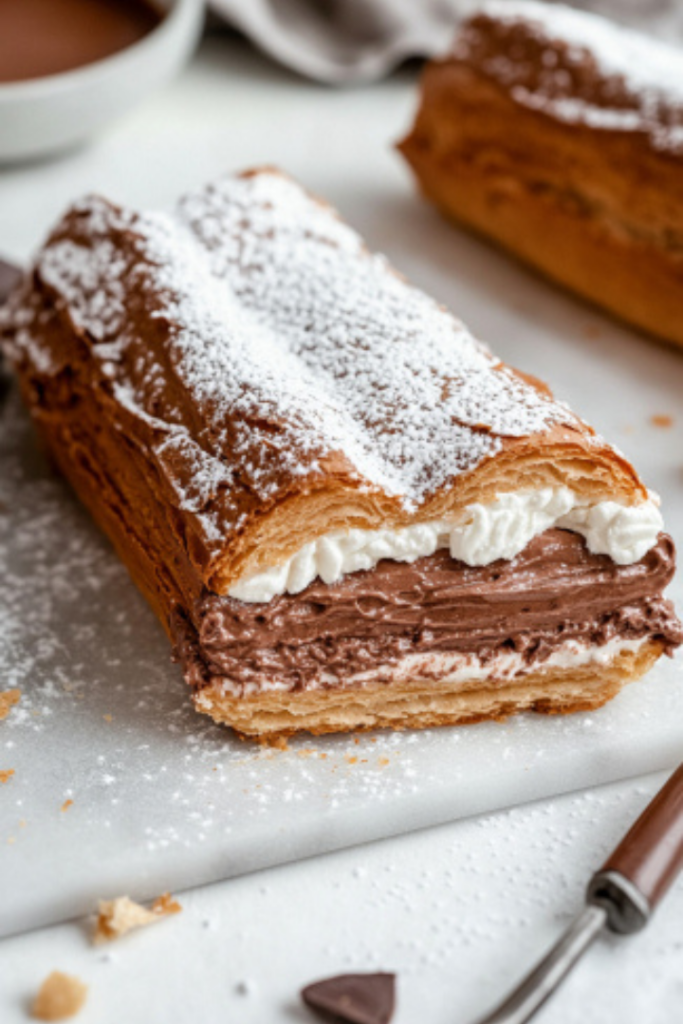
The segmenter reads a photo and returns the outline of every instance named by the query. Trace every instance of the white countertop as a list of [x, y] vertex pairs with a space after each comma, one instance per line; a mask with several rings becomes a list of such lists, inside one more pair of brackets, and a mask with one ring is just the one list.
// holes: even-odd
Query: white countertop
[[[38, 983], [55, 968], [77, 975], [90, 986], [89, 1003], [78, 1019], [82, 1024], [176, 1022], [216, 1024], [271, 1024], [315, 1020], [298, 1002], [298, 990], [304, 983], [337, 973], [383, 969], [399, 973], [399, 1005], [394, 1024], [469, 1024], [530, 967], [580, 907], [585, 883], [663, 779], [651, 776], [639, 783], [620, 784], [417, 833], [182, 893], [183, 913], [102, 948], [89, 945], [91, 922], [66, 924], [0, 942], [0, 1018], [4, 1024], [20, 1024]], [[683, 1005], [683, 885], [680, 880], [649, 929], [632, 938], [607, 937], [595, 946], [538, 1020], [557, 1024], [677, 1024]]]
[[[659, 776], [535, 804], [247, 876], [183, 894], [184, 914], [103, 949], [89, 945], [87, 927], [76, 922], [0, 942], [0, 1020], [5, 1024], [26, 1020], [28, 1002], [43, 977], [55, 968], [78, 975], [91, 986], [88, 1004], [78, 1021], [140, 1023], [161, 1020], [266, 1024], [314, 1019], [298, 1005], [297, 989], [308, 981], [343, 971], [385, 969], [399, 973], [399, 1005], [395, 1024], [468, 1024], [518, 978], [580, 907], [584, 884], [662, 780]], [[406, 127], [414, 101], [414, 74], [408, 71], [374, 88], [335, 92], [286, 75], [228, 37], [208, 39], [191, 68], [168, 90], [148, 102], [88, 148], [54, 161], [0, 172], [1, 245], [4, 253], [24, 260], [68, 201], [84, 191], [97, 191], [139, 206], [168, 204], [182, 191], [223, 171], [258, 163], [279, 163], [342, 208], [353, 206], [355, 224], [374, 245], [392, 255], [392, 243], [412, 225], [419, 241], [414, 259], [402, 257], [399, 266], [418, 283], [424, 282], [425, 234], [435, 228], [429, 253], [431, 290], [447, 301], [454, 268], [448, 233], [414, 199], [405, 171], [386, 143]], [[683, 1007], [683, 887], [680, 881], [649, 930], [636, 938], [601, 942], [540, 1019], [565, 1024], [674, 1024]], [[465, 293], [457, 310], [506, 357], [513, 357], [499, 313], [481, 317], [482, 266], [486, 267], [486, 287], [498, 288], [504, 276], [520, 273], [476, 242], [460, 247], [460, 270], [472, 294], [471, 310]], [[664, 379], [652, 395], [653, 412], [671, 413], [672, 396]], [[645, 359], [647, 348], [623, 331], [627, 350]], [[552, 377], [548, 356], [539, 349], [537, 366], [525, 368]], [[369, 152], [375, 169], [381, 161], [384, 187], [366, 173]], [[538, 298], [540, 317], [558, 297], [549, 289]], [[577, 324], [601, 319], [577, 305]]]

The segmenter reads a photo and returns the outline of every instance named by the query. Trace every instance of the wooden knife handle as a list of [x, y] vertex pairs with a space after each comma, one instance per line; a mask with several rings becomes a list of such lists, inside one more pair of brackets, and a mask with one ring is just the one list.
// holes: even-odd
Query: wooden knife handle
[[588, 891], [588, 901], [605, 906], [608, 912], [608, 924], [614, 931], [631, 932], [643, 927], [683, 867], [683, 765], [681, 765], [647, 807], [612, 854], [591, 881]]

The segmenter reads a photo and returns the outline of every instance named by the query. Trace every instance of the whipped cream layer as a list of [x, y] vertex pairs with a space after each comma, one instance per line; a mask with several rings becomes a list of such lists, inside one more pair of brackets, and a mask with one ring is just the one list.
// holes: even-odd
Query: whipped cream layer
[[280, 595], [300, 593], [317, 578], [330, 585], [350, 573], [372, 569], [383, 559], [411, 562], [447, 547], [453, 558], [470, 566], [484, 566], [500, 559], [509, 560], [520, 554], [532, 539], [555, 526], [583, 535], [590, 553], [608, 555], [617, 565], [630, 565], [640, 560], [655, 544], [663, 525], [657, 497], [653, 494], [642, 504], [628, 506], [610, 501], [589, 505], [567, 486], [505, 493], [489, 504], [470, 504], [456, 521], [434, 521], [393, 529], [335, 531], [308, 543], [286, 562], [240, 580], [229, 591], [229, 596], [248, 603], [265, 603]]

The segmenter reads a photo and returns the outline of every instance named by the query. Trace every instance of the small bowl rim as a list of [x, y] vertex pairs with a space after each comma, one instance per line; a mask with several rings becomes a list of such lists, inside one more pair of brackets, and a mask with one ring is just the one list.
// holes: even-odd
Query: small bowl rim
[[201, 12], [201, 3], [197, 0], [153, 0], [153, 4], [166, 7], [158, 24], [138, 40], [107, 56], [80, 66], [57, 73], [14, 82], [0, 83], [0, 107], [7, 102], [15, 103], [23, 99], [31, 99], [39, 97], [47, 92], [63, 92], [76, 85], [82, 86], [84, 82], [115, 70], [117, 65], [125, 63], [132, 54], [136, 57], [146, 50], [156, 46], [175, 30], [176, 24], [188, 10], [194, 7]]

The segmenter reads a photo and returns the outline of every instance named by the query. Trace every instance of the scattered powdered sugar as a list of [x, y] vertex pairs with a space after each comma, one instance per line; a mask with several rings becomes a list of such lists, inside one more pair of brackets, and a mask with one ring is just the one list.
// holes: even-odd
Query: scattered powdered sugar
[[[681, 50], [612, 22], [606, 18], [558, 4], [541, 3], [536, 0], [490, 0], [482, 6], [483, 13], [503, 24], [514, 25], [525, 24], [535, 40], [548, 43], [538, 75], [531, 88], [524, 81], [530, 70], [523, 55], [511, 47], [508, 54], [492, 56], [485, 60], [485, 71], [510, 88], [513, 96], [519, 103], [542, 110], [570, 123], [583, 123], [595, 128], [648, 132], [654, 146], [663, 150], [679, 150], [683, 145], [683, 54]], [[590, 98], [576, 93], [576, 77], [585, 66], [588, 59], [603, 79], [599, 92]], [[456, 44], [456, 53], [467, 51], [472, 30], [468, 25]]]
[[[520, 437], [547, 430], [553, 423], [577, 424], [571, 412], [528, 385], [498, 361], [456, 319], [393, 272], [383, 257], [367, 253], [360, 238], [332, 212], [280, 173], [265, 171], [244, 177], [227, 177], [182, 200], [176, 214], [131, 214], [94, 197], [78, 204], [78, 234], [58, 232], [39, 257], [37, 270], [62, 299], [75, 323], [93, 338], [92, 352], [122, 405], [154, 429], [155, 458], [176, 494], [179, 506], [199, 517], [205, 536], [218, 540], [219, 521], [225, 538], [226, 509], [234, 508], [232, 527], [240, 525], [237, 496], [246, 490], [260, 501], [274, 499], [299, 478], [301, 486], [323, 471], [322, 460], [342, 451], [348, 476], [359, 486], [399, 497], [406, 508], [415, 508], [440, 487], [499, 451], [502, 437]], [[193, 429], [180, 422], [183, 410], [159, 402], [169, 378], [180, 384]], [[163, 367], [150, 346], [140, 347], [147, 333], [163, 338]], [[144, 309], [127, 309], [131, 288], [145, 295]], [[215, 518], [215, 494], [221, 495], [221, 519]]]

